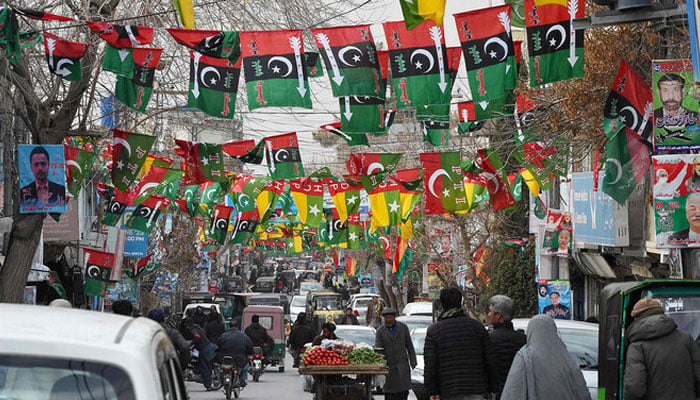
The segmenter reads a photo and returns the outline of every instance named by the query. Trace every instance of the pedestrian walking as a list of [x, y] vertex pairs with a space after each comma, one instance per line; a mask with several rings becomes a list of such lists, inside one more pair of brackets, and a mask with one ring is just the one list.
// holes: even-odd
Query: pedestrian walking
[[437, 322], [430, 326], [427, 331], [424, 348], [424, 384], [431, 400], [482, 400], [486, 394], [498, 392], [499, 387], [498, 368], [494, 358], [492, 344], [487, 331], [480, 322], [468, 316], [462, 307], [463, 295], [457, 287], [448, 287], [441, 290], [439, 298], [444, 310], [439, 317]]
[[384, 318], [384, 322], [379, 328], [376, 333], [375, 340], [375, 347], [382, 349], [389, 370], [383, 390], [385, 396], [385, 400], [406, 400], [411, 386], [411, 369], [415, 368], [417, 364], [416, 355], [408, 328], [405, 324], [395, 319], [397, 312], [392, 307], [387, 307], [381, 312]]
[[382, 317], [383, 306], [379, 300], [378, 296], [372, 297], [372, 298], [372, 299], [367, 308], [366, 317], [366, 324], [375, 328], [376, 329], [381, 325], [382, 321], [381, 319]]
[[624, 400], [646, 399], [663, 400], [694, 400], [700, 396], [700, 348], [688, 333], [678, 330], [675, 321], [664, 313], [663, 307], [659, 300], [647, 297], [638, 301], [632, 309], [631, 315], [634, 319], [627, 329], [625, 335], [630, 344], [627, 351], [624, 379]]
[[545, 400], [549, 399], [590, 400], [590, 395], [580, 368], [568, 351], [558, 334], [554, 319], [547, 315], [537, 315], [530, 320], [527, 327], [527, 344], [518, 351], [514, 359], [501, 395], [501, 400]]
[[493, 345], [493, 355], [498, 368], [500, 385], [495, 399], [500, 399], [500, 394], [517, 351], [526, 344], [527, 338], [522, 330], [515, 330], [512, 323], [513, 309], [513, 303], [512, 299], [504, 295], [497, 295], [489, 298], [489, 311], [488, 316], [492, 329], [489, 335]]

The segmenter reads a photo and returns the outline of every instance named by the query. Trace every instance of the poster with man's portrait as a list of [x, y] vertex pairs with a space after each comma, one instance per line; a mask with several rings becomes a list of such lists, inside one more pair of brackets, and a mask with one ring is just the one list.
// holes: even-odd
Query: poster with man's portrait
[[20, 213], [64, 213], [66, 209], [66, 190], [65, 167], [64, 149], [62, 145], [19, 145], [18, 148]]
[[561, 281], [542, 281], [538, 282], [538, 297], [539, 313], [551, 316], [556, 319], [572, 319], [571, 308], [571, 295], [570, 282], [563, 280]]
[[545, 222], [545, 231], [542, 246], [542, 254], [551, 256], [553, 255], [564, 256], [568, 256], [571, 249], [571, 244], [573, 240], [573, 226], [570, 212], [563, 212], [559, 210], [555, 210], [549, 209], [547, 215]]
[[700, 247], [700, 155], [690, 154], [675, 154], [652, 156], [653, 168], [653, 197], [656, 229], [655, 244], [657, 248]]
[[692, 64], [691, 60], [653, 60], [652, 65], [652, 87], [654, 103], [654, 150], [679, 150], [700, 149], [700, 127], [698, 126], [699, 94], [694, 82]]

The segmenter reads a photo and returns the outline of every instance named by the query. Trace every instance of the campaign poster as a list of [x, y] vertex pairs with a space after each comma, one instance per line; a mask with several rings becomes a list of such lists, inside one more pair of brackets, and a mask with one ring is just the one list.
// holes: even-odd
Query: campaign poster
[[538, 297], [539, 313], [551, 316], [556, 319], [571, 319], [571, 296], [570, 281], [542, 281], [538, 282]]
[[25, 286], [23, 296], [23, 304], [32, 305], [36, 305], [37, 287], [35, 286]]
[[700, 155], [686, 154], [658, 155], [652, 157], [653, 167], [653, 197], [656, 229], [655, 244], [657, 248], [700, 247]]
[[573, 231], [573, 226], [571, 213], [558, 210], [549, 209], [546, 219], [544, 238], [542, 244], [542, 254], [550, 256], [568, 256], [572, 247]]
[[699, 107], [698, 102], [700, 94], [697, 89], [694, 82], [692, 64], [691, 60], [653, 60], [652, 65], [652, 87], [654, 103], [654, 150], [681, 150], [700, 149], [700, 127], [698, 127], [698, 113]]
[[62, 145], [18, 145], [18, 157], [20, 209], [20, 213], [64, 213], [66, 209], [66, 185], [64, 149]]

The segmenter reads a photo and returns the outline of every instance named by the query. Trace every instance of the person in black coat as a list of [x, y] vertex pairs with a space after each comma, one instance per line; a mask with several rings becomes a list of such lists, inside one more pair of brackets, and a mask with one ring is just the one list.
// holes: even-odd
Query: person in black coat
[[232, 320], [230, 328], [223, 333], [218, 339], [216, 343], [219, 349], [218, 353], [218, 357], [231, 356], [239, 369], [241, 381], [244, 387], [246, 385], [248, 366], [249, 368], [248, 356], [253, 354], [253, 343], [249, 337], [239, 330], [239, 326], [237, 320]]
[[315, 337], [315, 333], [310, 323], [306, 319], [306, 312], [300, 312], [290, 332], [288, 339], [288, 345], [292, 351], [294, 359], [294, 363], [293, 367], [298, 368], [299, 364], [299, 357], [301, 348], [303, 348], [305, 344], [313, 341]]
[[151, 319], [157, 322], [162, 326], [177, 352], [181, 370], [184, 370], [188, 365], [191, 359], [191, 351], [189, 343], [187, 341], [179, 331], [165, 321], [165, 312], [161, 309], [152, 309], [147, 316]]
[[338, 325], [359, 325], [359, 322], [356, 315], [354, 315], [352, 307], [348, 307], [346, 308], [346, 312], [338, 321]]
[[260, 346], [264, 353], [266, 357], [273, 349], [274, 345], [274, 341], [269, 335], [264, 327], [259, 324], [259, 315], [252, 315], [252, 322], [249, 326], [245, 328], [245, 333], [251, 340], [255, 346]]
[[211, 309], [209, 316], [209, 320], [205, 326], [205, 332], [209, 340], [215, 343], [221, 335], [226, 330], [224, 321], [220, 314], [213, 308]]
[[499, 390], [495, 398], [499, 399], [509, 371], [514, 358], [519, 349], [526, 344], [527, 340], [525, 333], [521, 330], [514, 330], [512, 322], [513, 310], [513, 302], [511, 298], [503, 295], [497, 295], [489, 298], [489, 310], [488, 317], [493, 329], [490, 333], [490, 338], [493, 344], [493, 354], [498, 367], [500, 381]]

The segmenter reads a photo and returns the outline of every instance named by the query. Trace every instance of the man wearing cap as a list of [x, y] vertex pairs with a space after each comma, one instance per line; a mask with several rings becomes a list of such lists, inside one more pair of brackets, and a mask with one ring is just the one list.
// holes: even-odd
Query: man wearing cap
[[148, 318], [159, 323], [163, 328], [176, 350], [178, 355], [178, 359], [180, 363], [180, 367], [184, 370], [188, 365], [191, 358], [191, 352], [189, 344], [180, 332], [175, 328], [167, 324], [165, 320], [165, 312], [161, 309], [152, 309], [148, 314]]
[[410, 388], [411, 376], [411, 369], [415, 368], [417, 364], [416, 355], [408, 328], [405, 324], [395, 319], [397, 313], [396, 310], [390, 307], [385, 307], [382, 312], [384, 323], [376, 330], [375, 347], [382, 350], [389, 370], [383, 390], [385, 395], [385, 400], [406, 400], [408, 396], [408, 392]]
[[352, 307], [347, 307], [346, 310], [345, 314], [341, 317], [339, 318], [338, 325], [359, 325], [359, 322], [356, 315], [353, 312], [353, 311]]
[[628, 346], [624, 377], [624, 400], [650, 399], [659, 400], [693, 400], [700, 396], [700, 349], [688, 333], [678, 330], [676, 324], [672, 318], [664, 314], [664, 310], [659, 300], [647, 296], [638, 301], [632, 309], [631, 315], [634, 319], [626, 331], [627, 340], [632, 344]]

